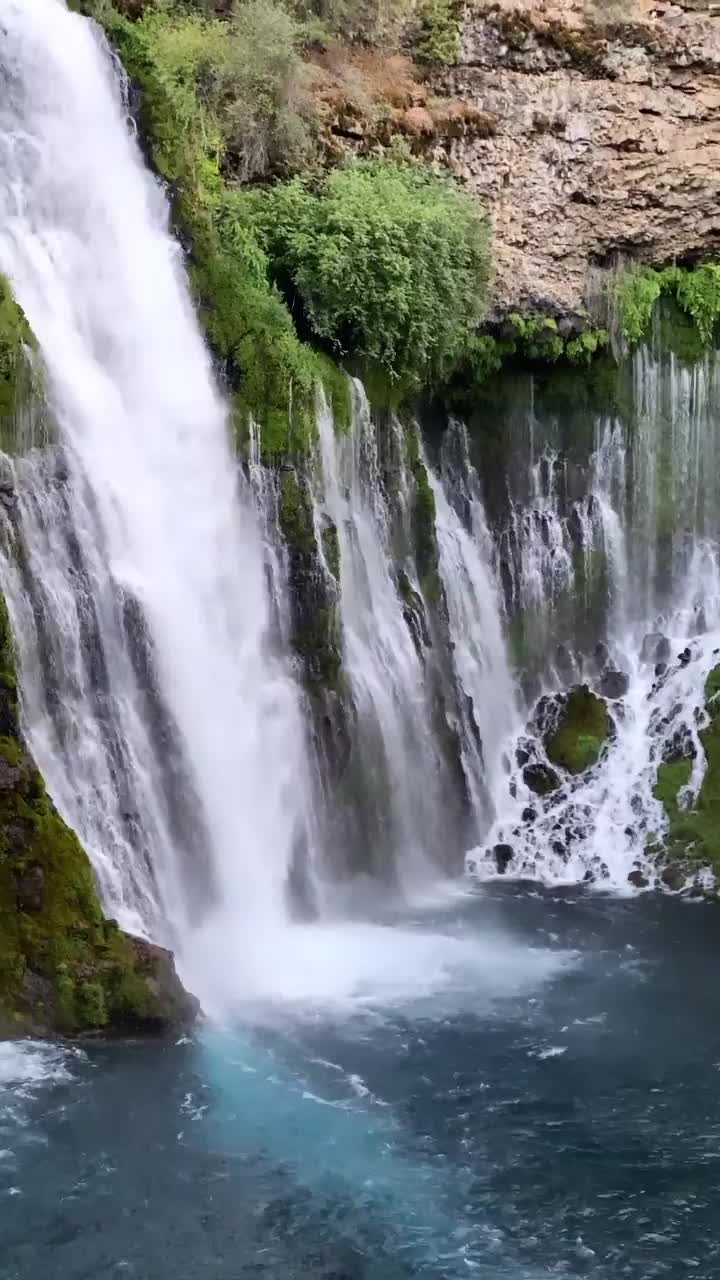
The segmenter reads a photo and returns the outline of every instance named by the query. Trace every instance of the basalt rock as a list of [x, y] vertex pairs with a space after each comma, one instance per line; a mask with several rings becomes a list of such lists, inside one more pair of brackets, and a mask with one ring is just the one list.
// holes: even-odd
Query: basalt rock
[[526, 766], [523, 770], [523, 781], [530, 791], [539, 796], [545, 796], [559, 789], [561, 785], [561, 780], [557, 772], [548, 765], [541, 762], [535, 762]]
[[596, 269], [628, 258], [659, 263], [716, 254], [720, 248], [720, 14], [715, 9], [704, 13], [632, 0], [610, 12], [589, 0], [479, 0], [465, 7], [458, 64], [434, 77], [433, 88], [493, 117], [493, 131], [438, 143], [438, 152], [488, 209], [492, 223], [496, 268], [495, 305], [498, 312], [532, 308], [565, 316], [578, 315], [593, 289]]

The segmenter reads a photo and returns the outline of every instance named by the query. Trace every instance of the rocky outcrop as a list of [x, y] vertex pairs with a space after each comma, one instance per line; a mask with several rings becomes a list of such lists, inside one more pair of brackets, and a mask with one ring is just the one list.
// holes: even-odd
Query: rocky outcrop
[[541, 734], [547, 755], [552, 764], [576, 775], [595, 765], [613, 728], [604, 700], [584, 685], [577, 685], [568, 692], [541, 699], [535, 714], [536, 723]]
[[171, 952], [122, 932], [115, 922], [104, 917], [87, 855], [52, 803], [20, 733], [14, 660], [7, 611], [0, 595], [0, 1035], [105, 1032], [159, 1032], [194, 1021], [198, 1002], [185, 991], [176, 975]]
[[493, 226], [496, 269], [494, 312], [498, 315], [519, 308], [543, 309], [568, 317], [581, 312], [597, 287], [596, 272], [628, 258], [657, 263], [711, 256], [720, 250], [720, 15], [698, 5], [607, 4], [564, 0], [476, 0], [465, 7], [459, 64], [435, 76], [432, 87], [494, 120], [493, 132], [438, 142], [436, 152], [488, 208]]

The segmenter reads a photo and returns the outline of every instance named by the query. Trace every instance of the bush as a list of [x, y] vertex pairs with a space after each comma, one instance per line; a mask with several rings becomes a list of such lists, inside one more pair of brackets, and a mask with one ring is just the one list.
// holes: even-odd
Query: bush
[[618, 318], [621, 335], [630, 346], [636, 345], [648, 336], [656, 304], [663, 295], [669, 295], [691, 320], [704, 347], [711, 343], [720, 325], [720, 264], [708, 263], [689, 269], [672, 266], [660, 270], [644, 267], [620, 273], [611, 284], [611, 301]]
[[312, 334], [341, 355], [354, 354], [399, 378], [410, 374], [418, 384], [440, 377], [462, 357], [481, 316], [489, 282], [487, 226], [476, 205], [450, 181], [412, 163], [385, 158], [356, 162], [330, 173], [316, 188], [298, 178], [250, 198], [269, 253], [275, 279], [287, 294], [294, 311], [300, 309]]
[[17, 373], [23, 346], [31, 341], [31, 335], [23, 314], [15, 302], [9, 285], [4, 277], [0, 276], [0, 417], [13, 415], [16, 407]]

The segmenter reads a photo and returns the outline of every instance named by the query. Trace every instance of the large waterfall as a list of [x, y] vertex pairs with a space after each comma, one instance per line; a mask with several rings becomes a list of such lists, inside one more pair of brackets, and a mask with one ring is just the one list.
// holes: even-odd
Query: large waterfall
[[[269, 649], [269, 615], [261, 535], [231, 456], [225, 412], [191, 308], [177, 246], [168, 233], [166, 200], [145, 169], [125, 117], [122, 86], [109, 51], [91, 25], [54, 0], [6, 0], [2, 7], [3, 94], [0, 103], [0, 268], [10, 280], [40, 344], [49, 405], [59, 436], [57, 448], [20, 459], [15, 469], [14, 552], [5, 563], [5, 583], [19, 648], [25, 723], [31, 746], [63, 815], [76, 828], [94, 860], [107, 908], [130, 926], [176, 942], [187, 977], [202, 989], [202, 930], [221, 902], [239, 973], [256, 939], [268, 940], [285, 916], [285, 884], [304, 817], [302, 732], [296, 688]], [[220, 936], [216, 922], [206, 948], [217, 954]]]
[[[391, 414], [373, 415], [360, 382], [352, 382], [352, 422], [344, 434], [319, 394], [316, 454], [302, 463], [297, 492], [307, 495], [316, 554], [302, 550], [302, 573], [320, 579], [342, 674], [326, 701], [301, 690], [300, 662], [292, 670], [292, 548], [282, 545], [281, 480], [262, 464], [261, 429], [253, 424], [245, 471], [232, 454], [224, 404], [196, 324], [162, 192], [144, 168], [126, 113], [119, 70], [97, 30], [54, 0], [4, 0], [3, 15], [4, 92], [0, 109], [0, 261], [36, 336], [52, 441], [19, 450], [3, 478], [2, 577], [18, 641], [25, 732], [52, 795], [90, 853], [106, 907], [129, 928], [173, 943], [187, 979], [201, 991], [281, 990], [310, 963], [310, 984], [326, 982], [327, 941], [291, 925], [295, 908], [331, 919], [423, 897], [467, 864], [480, 878], [496, 875], [645, 886], [658, 878], [648, 850], [662, 835], [666, 818], [653, 792], [658, 766], [678, 739], [690, 744], [693, 792], [702, 780], [702, 692], [720, 628], [720, 445], [717, 368], [712, 356], [694, 367], [644, 349], [620, 371], [614, 407], [559, 406], [530, 381], [517, 383], [500, 416], [501, 442], [484, 409], [464, 423], [443, 420], [440, 440]], [[532, 713], [539, 697], [584, 681], [609, 697], [614, 731], [599, 764], [540, 798], [528, 788], [526, 764], [548, 765]], [[322, 779], [314, 748], [341, 706], [343, 751]], [[374, 944], [361, 935], [362, 962]]]

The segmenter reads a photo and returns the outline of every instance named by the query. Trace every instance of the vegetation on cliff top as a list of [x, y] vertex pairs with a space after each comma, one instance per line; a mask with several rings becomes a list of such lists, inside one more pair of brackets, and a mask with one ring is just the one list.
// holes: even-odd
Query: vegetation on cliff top
[[[292, 456], [305, 449], [314, 417], [315, 386], [322, 375], [312, 346], [378, 361], [393, 378], [410, 371], [416, 384], [433, 377], [440, 361], [458, 357], [480, 312], [488, 273], [482, 216], [451, 182], [393, 156], [348, 166], [326, 176], [318, 160], [311, 64], [301, 56], [312, 43], [350, 37], [356, 6], [324, 5], [322, 25], [307, 5], [284, 5], [278, 0], [237, 0], [222, 19], [175, 0], [150, 0], [141, 7], [103, 0], [77, 0], [78, 6], [102, 22], [140, 94], [140, 118], [157, 169], [170, 185], [177, 220], [191, 247], [191, 279], [207, 332], [234, 395], [240, 427], [252, 416], [260, 422], [266, 459]], [[420, 7], [428, 33], [448, 6], [434, 0]], [[393, 0], [378, 8], [379, 32], [393, 25]], [[247, 197], [247, 183], [269, 178], [280, 184]]]

